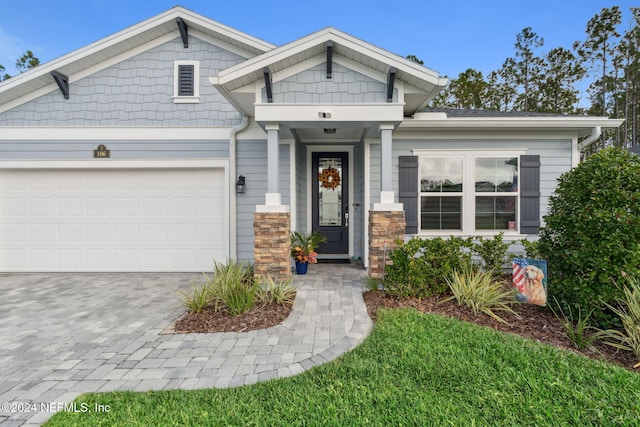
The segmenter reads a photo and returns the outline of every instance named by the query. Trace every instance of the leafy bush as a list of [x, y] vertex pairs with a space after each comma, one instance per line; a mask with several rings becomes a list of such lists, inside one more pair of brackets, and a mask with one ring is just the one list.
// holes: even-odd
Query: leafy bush
[[284, 306], [292, 305], [294, 301], [296, 293], [296, 287], [291, 285], [291, 277], [286, 281], [278, 281], [269, 275], [262, 277], [264, 282], [258, 290], [258, 299], [263, 303], [275, 303]]
[[492, 238], [486, 238], [481, 236], [477, 238], [473, 246], [473, 250], [482, 258], [485, 271], [491, 272], [495, 276], [501, 275], [503, 267], [508, 264], [509, 258], [508, 250], [511, 244], [503, 242], [503, 237], [504, 233], [501, 232]]
[[[619, 283], [623, 272], [640, 277], [640, 158], [622, 149], [608, 148], [589, 157], [577, 167], [561, 176], [556, 191], [550, 198], [549, 214], [545, 217], [546, 225], [542, 228], [540, 238], [540, 249], [548, 261], [550, 274], [553, 280], [551, 291], [565, 311], [570, 307], [586, 313], [592, 309], [594, 304], [610, 304], [623, 297], [623, 290], [614, 283]], [[593, 314], [593, 319], [601, 328], [619, 324], [619, 319], [613, 311], [596, 309]]]
[[527, 239], [521, 239], [520, 242], [524, 249], [526, 258], [535, 259], [544, 259], [544, 255], [541, 252], [540, 248], [540, 244], [538, 240], [534, 241], [531, 241]]
[[465, 306], [469, 308], [476, 314], [482, 312], [502, 323], [508, 323], [494, 312], [498, 311], [505, 311], [516, 314], [509, 306], [516, 301], [513, 290], [508, 289], [505, 283], [499, 280], [496, 280], [491, 270], [483, 271], [467, 267], [454, 271], [446, 281], [453, 295], [440, 301], [445, 302], [455, 299], [459, 305]]
[[[618, 300], [618, 308], [607, 304], [607, 306], [622, 320], [623, 330], [612, 329], [601, 332], [601, 336], [605, 339], [605, 343], [624, 350], [632, 351], [640, 363], [640, 281], [635, 278], [629, 278], [629, 286], [624, 288], [624, 297]], [[639, 362], [636, 366], [640, 366]]]
[[471, 265], [472, 253], [468, 250], [472, 247], [471, 239], [463, 239], [459, 237], [450, 237], [447, 241], [441, 238], [425, 239], [415, 237], [406, 242], [397, 241], [398, 247], [391, 252], [390, 257], [392, 265], [387, 266], [384, 281], [385, 290], [390, 295], [398, 298], [411, 296], [420, 297], [443, 293], [447, 290], [446, 278], [451, 271]]

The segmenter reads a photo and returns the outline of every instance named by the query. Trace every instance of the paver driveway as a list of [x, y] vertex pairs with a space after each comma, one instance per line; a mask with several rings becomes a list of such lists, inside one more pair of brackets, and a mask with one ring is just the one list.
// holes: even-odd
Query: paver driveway
[[183, 311], [176, 293], [178, 289], [188, 290], [190, 280], [201, 280], [199, 274], [0, 274], [0, 404], [0, 422], [2, 426], [42, 423], [53, 414], [41, 406], [69, 403], [81, 393], [96, 391], [169, 389], [176, 388], [188, 389], [235, 386], [295, 374], [332, 359], [354, 347], [368, 335], [372, 326], [362, 299], [362, 281], [365, 276], [364, 270], [347, 265], [315, 265], [308, 276], [293, 276], [298, 292], [292, 314], [280, 325], [267, 329], [242, 333], [192, 334], [161, 334]]

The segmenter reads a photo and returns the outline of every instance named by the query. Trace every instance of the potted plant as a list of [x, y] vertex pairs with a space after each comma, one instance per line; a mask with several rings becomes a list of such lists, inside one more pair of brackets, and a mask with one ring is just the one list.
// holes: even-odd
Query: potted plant
[[326, 238], [317, 232], [313, 232], [308, 234], [295, 231], [291, 233], [291, 256], [295, 261], [297, 274], [306, 274], [309, 263], [317, 264], [317, 254], [316, 250], [320, 243], [326, 242]]

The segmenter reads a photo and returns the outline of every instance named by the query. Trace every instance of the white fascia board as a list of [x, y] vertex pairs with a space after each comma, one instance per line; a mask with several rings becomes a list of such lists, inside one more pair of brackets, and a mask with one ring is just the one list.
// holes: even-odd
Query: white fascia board
[[440, 77], [436, 72], [414, 63], [406, 59], [348, 35], [332, 28], [328, 28], [312, 34], [236, 65], [221, 71], [219, 75], [221, 84], [227, 84], [246, 75], [253, 73], [265, 67], [327, 42], [332, 41], [343, 47], [360, 53], [374, 60], [397, 67], [419, 79], [427, 81], [438, 86], [445, 86], [448, 79]]
[[404, 129], [435, 129], [439, 128], [450, 129], [479, 129], [483, 128], [506, 129], [526, 128], [553, 129], [572, 129], [589, 128], [597, 126], [608, 128], [617, 128], [625, 121], [622, 119], [611, 119], [604, 117], [507, 117], [498, 118], [496, 117], [474, 118], [444, 118], [435, 114], [433, 119], [406, 119], [401, 126]]
[[[264, 52], [274, 49], [274, 45], [248, 35], [204, 17], [181, 7], [177, 6], [165, 12], [98, 41], [53, 60], [12, 78], [0, 84], [0, 92], [16, 87], [27, 81], [50, 74], [51, 71], [58, 70], [72, 63], [125, 41], [131, 39], [140, 34], [171, 21], [179, 17], [208, 29], [222, 35], [236, 40], [259, 51]], [[172, 31], [172, 39], [177, 36]], [[176, 25], [175, 33], [179, 32]]]
[[[328, 128], [336, 126], [340, 123], [351, 122], [390, 122], [396, 124], [403, 121], [403, 105], [397, 104], [255, 104], [255, 118], [257, 122], [265, 123], [296, 122], [313, 122]], [[331, 113], [331, 118], [321, 118], [318, 113]]]
[[50, 141], [65, 140], [85, 140], [89, 141], [96, 140], [228, 140], [232, 127], [209, 127], [187, 128], [157, 127], [3, 127], [0, 140], [46, 140]]
[[235, 54], [244, 58], [250, 58], [255, 56], [255, 54], [247, 50], [241, 48], [237, 46], [194, 29], [189, 29], [189, 35], [199, 39], [205, 42], [219, 47], [225, 50]]
[[480, 130], [476, 129], [458, 130], [431, 130], [427, 131], [414, 129], [411, 130], [403, 129], [402, 124], [393, 134], [394, 141], [399, 140], [406, 140], [413, 141], [417, 140], [426, 141], [458, 140], [501, 141], [526, 140], [541, 140], [539, 141], [564, 139], [569, 140], [578, 136], [576, 130], [558, 129], [554, 130], [544, 129], [538, 130], [508, 129], [502, 130], [490, 129]]

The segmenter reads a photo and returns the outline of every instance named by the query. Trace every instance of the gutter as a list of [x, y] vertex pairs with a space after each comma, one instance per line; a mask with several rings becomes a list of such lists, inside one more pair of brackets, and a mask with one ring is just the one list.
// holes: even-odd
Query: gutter
[[602, 133], [602, 129], [601, 126], [596, 126], [592, 128], [591, 135], [589, 136], [584, 140], [578, 144], [578, 151], [580, 152], [597, 140], [597, 139], [601, 137]]
[[241, 123], [230, 130], [229, 139], [229, 176], [230, 180], [229, 184], [230, 188], [230, 196], [229, 223], [230, 227], [229, 244], [229, 250], [230, 258], [237, 260], [237, 197], [235, 185], [237, 170], [237, 134], [247, 128], [249, 124], [249, 118], [247, 115], [243, 115]]

